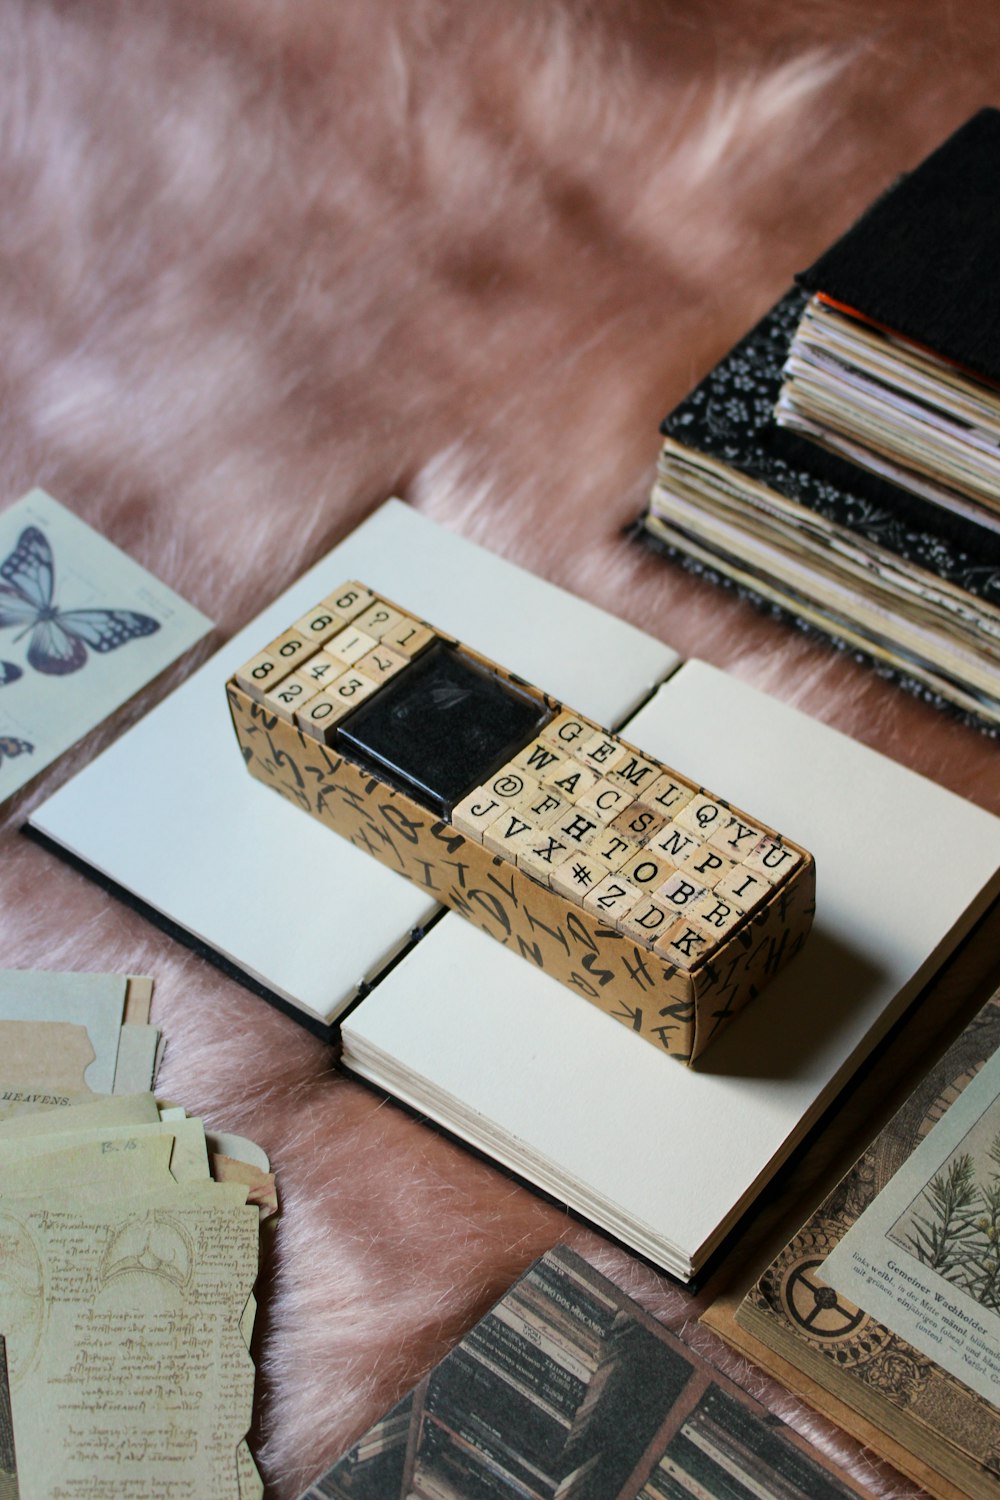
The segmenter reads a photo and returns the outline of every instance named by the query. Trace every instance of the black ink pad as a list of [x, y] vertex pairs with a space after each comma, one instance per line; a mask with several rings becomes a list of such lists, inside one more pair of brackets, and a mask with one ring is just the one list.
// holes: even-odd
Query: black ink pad
[[552, 716], [540, 703], [444, 642], [438, 642], [341, 723], [335, 739], [339, 749], [392, 785], [448, 818], [452, 807], [521, 749]]

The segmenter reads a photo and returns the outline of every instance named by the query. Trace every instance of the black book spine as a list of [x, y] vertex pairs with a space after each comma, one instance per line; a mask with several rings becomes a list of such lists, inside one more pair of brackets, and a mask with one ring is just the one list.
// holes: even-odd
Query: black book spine
[[553, 1500], [559, 1485], [549, 1482], [537, 1489], [513, 1473], [501, 1459], [484, 1449], [476, 1451], [455, 1440], [452, 1435], [432, 1421], [425, 1421], [417, 1464], [438, 1472], [467, 1500]]
[[488, 1369], [459, 1346], [431, 1377], [427, 1395], [427, 1410], [440, 1414], [446, 1425], [452, 1425], [466, 1413], [481, 1415], [501, 1432], [514, 1434], [526, 1458], [545, 1469], [558, 1462], [579, 1434], [573, 1425], [550, 1414], [528, 1395], [518, 1390], [500, 1375]]
[[619, 1316], [619, 1310], [589, 1294], [579, 1282], [548, 1266], [543, 1260], [526, 1277], [527, 1286], [535, 1285], [539, 1291], [567, 1313], [573, 1321], [582, 1324], [586, 1330], [602, 1339], [612, 1330]]
[[467, 1336], [466, 1343], [503, 1367], [541, 1398], [571, 1418], [586, 1395], [587, 1384], [567, 1371], [554, 1359], [505, 1324], [495, 1320], [486, 1320], [488, 1327], [481, 1324]]
[[[445, 1429], [451, 1431], [461, 1442], [470, 1446], [511, 1474], [526, 1488], [547, 1500], [558, 1492], [560, 1485], [553, 1475], [525, 1456], [517, 1433], [511, 1434], [505, 1439], [487, 1424], [470, 1414], [456, 1413]], [[578, 1464], [579, 1459], [566, 1455], [556, 1466], [560, 1474]], [[441, 1425], [443, 1418], [427, 1413], [424, 1423]]]

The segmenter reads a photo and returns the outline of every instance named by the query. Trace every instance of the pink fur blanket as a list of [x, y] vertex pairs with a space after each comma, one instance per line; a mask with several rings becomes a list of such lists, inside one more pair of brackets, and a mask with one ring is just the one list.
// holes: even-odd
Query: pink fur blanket
[[[901, 692], [875, 673], [622, 540], [650, 485], [660, 417], [870, 198], [1000, 88], [1000, 12], [992, 1], [845, 0], [793, 5], [787, 0], [635, 0], [603, 8], [586, 0], [213, 0], [8, 0], [0, 9], [0, 460], [4, 503], [40, 483], [232, 632], [393, 491], [432, 517], [671, 642], [754, 682], [997, 811], [996, 744]], [[277, 1166], [284, 1210], [259, 1286], [257, 1451], [271, 1500], [289, 1499], [423, 1372], [536, 1254], [565, 1237], [677, 1328], [692, 1315], [688, 1294], [334, 1069], [328, 1052], [304, 1032], [17, 833], [31, 807], [149, 704], [134, 703], [2, 812], [0, 965], [148, 972], [156, 977], [155, 1015], [170, 1040], [162, 1089], [208, 1121], [256, 1136]], [[914, 1493], [815, 1418], [809, 1427], [880, 1496]], [[809, 1413], [698, 1332], [700, 1343], [803, 1428]]]

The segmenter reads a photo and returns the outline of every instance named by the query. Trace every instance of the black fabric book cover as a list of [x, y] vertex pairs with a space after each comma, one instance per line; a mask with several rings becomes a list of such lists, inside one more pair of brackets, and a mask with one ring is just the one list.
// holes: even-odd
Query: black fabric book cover
[[887, 551], [994, 604], [1000, 604], [1000, 536], [899, 487], [776, 425], [772, 414], [782, 382], [781, 369], [809, 294], [792, 288], [662, 423], [663, 434], [748, 476]]
[[1000, 137], [1000, 110], [983, 108], [918, 166], [893, 186], [796, 281], [809, 292], [825, 294], [898, 333], [995, 382], [1000, 380]]

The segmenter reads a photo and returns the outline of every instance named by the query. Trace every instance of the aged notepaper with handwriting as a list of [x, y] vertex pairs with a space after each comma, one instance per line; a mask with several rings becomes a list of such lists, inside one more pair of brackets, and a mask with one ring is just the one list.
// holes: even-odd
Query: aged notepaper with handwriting
[[117, 1202], [87, 1203], [74, 1197], [3, 1199], [0, 1220], [0, 1328], [6, 1336], [21, 1500], [41, 1500], [57, 1492], [67, 1500], [142, 1493], [155, 1473], [157, 1500], [228, 1500], [246, 1490], [239, 1475], [247, 1469], [238, 1451], [250, 1423], [254, 1372], [240, 1324], [257, 1271], [258, 1217], [239, 1186], [203, 1183]]

